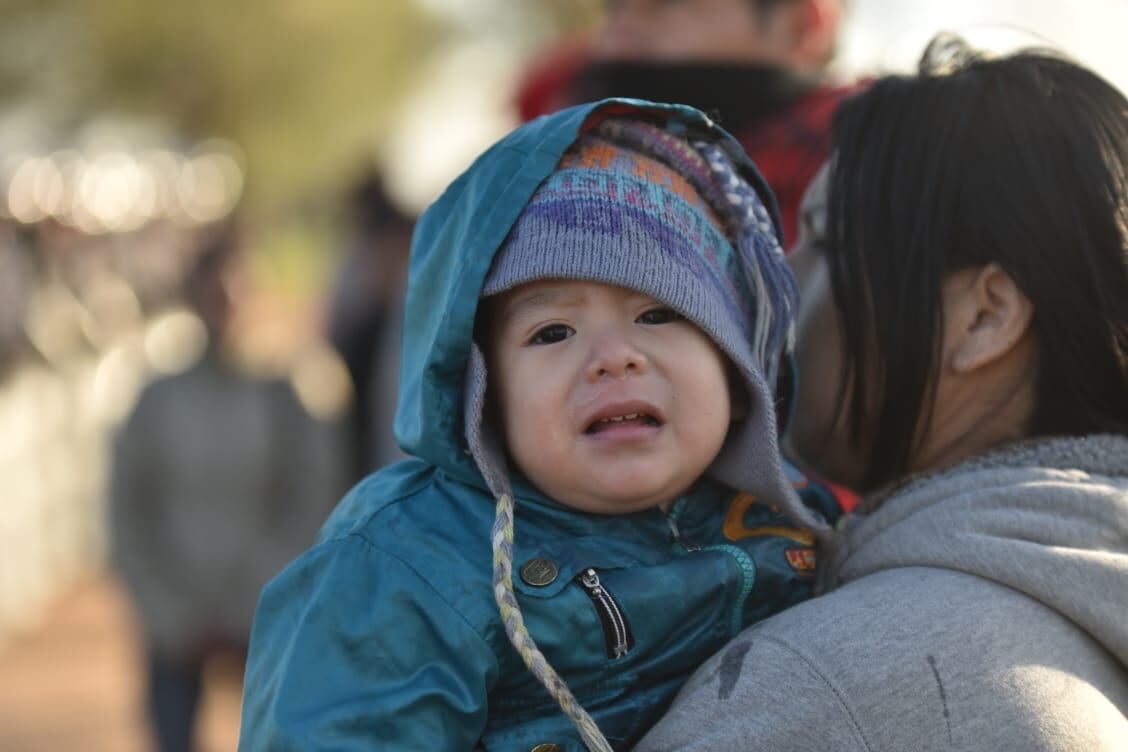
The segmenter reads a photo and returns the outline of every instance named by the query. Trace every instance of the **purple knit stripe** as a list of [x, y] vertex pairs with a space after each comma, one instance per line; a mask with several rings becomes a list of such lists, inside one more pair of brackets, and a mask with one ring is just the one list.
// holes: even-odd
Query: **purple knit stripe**
[[557, 197], [546, 195], [530, 206], [515, 227], [509, 242], [517, 242], [522, 239], [526, 228], [532, 224], [548, 221], [563, 229], [582, 229], [605, 235], [617, 235], [623, 232], [623, 220], [645, 217], [648, 225], [665, 227], [663, 237], [676, 235], [706, 258], [713, 259], [726, 255], [723, 239], [709, 224], [700, 222], [693, 214], [672, 213], [662, 216], [648, 207], [628, 201], [612, 202], [594, 198], [576, 199], [566, 195]]
[[602, 201], [612, 208], [621, 204], [650, 213], [656, 218], [673, 224], [712, 258], [727, 259], [732, 253], [731, 244], [703, 212], [688, 204], [677, 195], [654, 184], [628, 175], [600, 173], [583, 170], [566, 170], [556, 174], [542, 185], [537, 194], [530, 203], [530, 207], [549, 202], [561, 204], [563, 212], [570, 201], [583, 202]]

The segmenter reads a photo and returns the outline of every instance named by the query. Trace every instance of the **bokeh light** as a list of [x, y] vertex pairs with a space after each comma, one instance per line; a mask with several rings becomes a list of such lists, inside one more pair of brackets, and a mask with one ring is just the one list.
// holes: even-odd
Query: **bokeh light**
[[50, 218], [89, 235], [132, 232], [156, 220], [170, 219], [187, 228], [221, 221], [235, 209], [243, 193], [244, 171], [240, 149], [229, 141], [209, 140], [184, 153], [162, 150], [131, 151], [119, 148], [82, 153], [69, 149], [45, 155], [25, 155], [6, 159], [0, 168], [1, 214], [28, 226]]

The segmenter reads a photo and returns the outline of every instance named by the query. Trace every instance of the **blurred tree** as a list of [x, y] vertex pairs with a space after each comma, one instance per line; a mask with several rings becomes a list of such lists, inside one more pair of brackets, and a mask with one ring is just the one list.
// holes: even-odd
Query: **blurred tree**
[[134, 111], [162, 113], [195, 137], [221, 135], [238, 141], [248, 154], [250, 199], [271, 203], [330, 183], [384, 125], [392, 104], [411, 83], [411, 63], [439, 39], [411, 2], [372, 2], [368, 0], [198, 0], [193, 3], [154, 3], [149, 0], [88, 0], [80, 5], [103, 73], [102, 101]]
[[91, 71], [80, 23], [69, 0], [5, 0], [0, 7], [0, 105], [25, 104], [31, 99], [43, 109], [67, 110], [67, 103], [73, 104], [76, 93], [89, 84]]
[[413, 63], [441, 41], [441, 33], [412, 2], [374, 2], [366, 0], [201, 0], [192, 3], [143, 0], [5, 0], [0, 7], [0, 42], [6, 52], [0, 57], [0, 103], [49, 100], [62, 119], [77, 123], [85, 116], [109, 112], [162, 120], [190, 140], [224, 136], [238, 142], [249, 156], [248, 198], [253, 205], [274, 204], [331, 184], [380, 133], [397, 98], [413, 83]]

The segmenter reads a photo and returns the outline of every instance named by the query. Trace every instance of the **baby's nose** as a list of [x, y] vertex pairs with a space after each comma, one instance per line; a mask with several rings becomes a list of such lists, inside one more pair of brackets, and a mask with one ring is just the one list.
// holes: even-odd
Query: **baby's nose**
[[596, 381], [604, 377], [619, 378], [644, 373], [648, 366], [647, 357], [628, 337], [618, 333], [606, 333], [593, 344], [590, 364], [588, 368], [589, 380]]

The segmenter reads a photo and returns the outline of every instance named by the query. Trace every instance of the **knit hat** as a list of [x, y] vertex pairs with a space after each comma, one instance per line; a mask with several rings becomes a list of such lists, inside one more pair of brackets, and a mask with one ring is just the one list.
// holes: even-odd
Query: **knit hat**
[[[486, 298], [538, 279], [588, 280], [636, 290], [666, 304], [705, 331], [738, 369], [750, 400], [748, 416], [734, 423], [708, 474], [732, 487], [751, 493], [786, 510], [795, 521], [812, 528], [826, 527], [799, 500], [781, 466], [773, 391], [781, 359], [792, 345], [798, 289], [784, 261], [773, 219], [761, 197], [741, 176], [714, 136], [693, 132], [680, 136], [647, 121], [607, 118], [577, 141], [530, 198], [495, 257], [480, 294]], [[524, 626], [511, 584], [513, 525], [513, 506], [504, 452], [483, 416], [487, 377], [484, 357], [476, 344], [472, 349], [467, 374], [465, 428], [470, 451], [491, 490], [499, 499], [494, 531], [494, 590], [511, 640], [528, 665], [573, 718], [590, 749], [609, 749], [596, 727], [537, 649]]]

